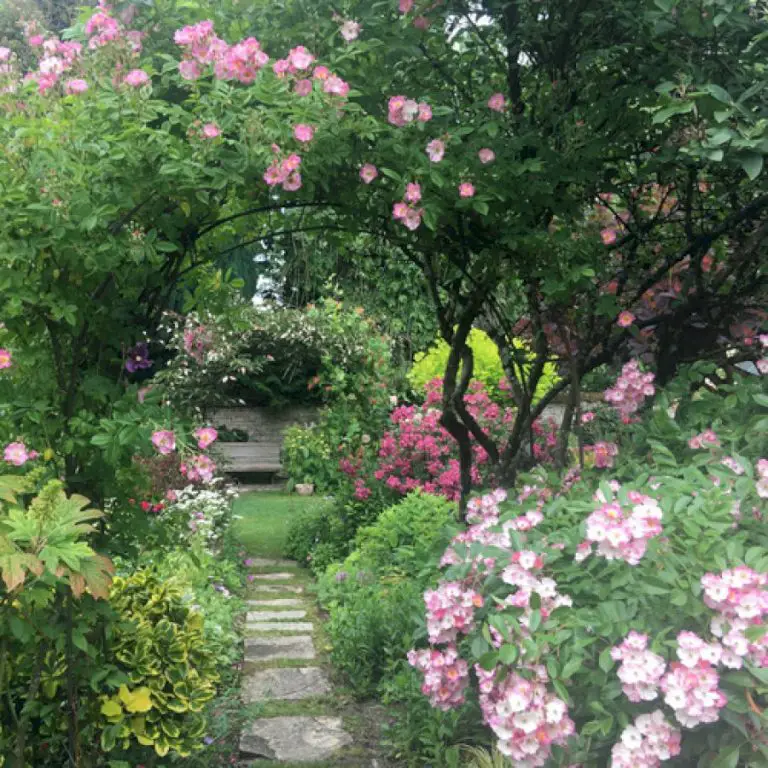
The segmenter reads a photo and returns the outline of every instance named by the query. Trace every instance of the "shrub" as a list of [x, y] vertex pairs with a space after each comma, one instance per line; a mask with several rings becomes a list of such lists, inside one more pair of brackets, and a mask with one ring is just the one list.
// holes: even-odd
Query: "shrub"
[[115, 695], [103, 696], [101, 710], [103, 718], [101, 745], [106, 752], [135, 744], [151, 747], [161, 758], [171, 751], [184, 756], [201, 747], [206, 724], [202, 712], [207, 702], [215, 696], [218, 678], [216, 657], [205, 641], [203, 614], [184, 603], [180, 588], [171, 581], [163, 581], [148, 568], [125, 578], [116, 578], [110, 596], [111, 603], [121, 618], [112, 629], [109, 647], [115, 665], [128, 676]]
[[[468, 343], [474, 356], [473, 381], [480, 383], [494, 400], [501, 402], [509, 402], [509, 387], [497, 346], [486, 332], [475, 328], [470, 332]], [[412, 368], [408, 375], [408, 379], [412, 387], [418, 391], [423, 391], [431, 381], [444, 375], [450, 351], [448, 344], [439, 338], [428, 351], [417, 354]], [[545, 363], [542, 377], [536, 389], [535, 399], [540, 399], [560, 380], [555, 363]], [[513, 348], [526, 360], [531, 357], [529, 345], [523, 339], [514, 339]], [[525, 362], [522, 367], [525, 377], [530, 374], [530, 363]]]
[[[663, 750], [655, 752], [657, 762], [679, 755], [679, 765], [762, 765], [765, 725], [760, 713], [768, 700], [766, 613], [768, 462], [765, 458], [768, 399], [762, 381], [745, 377], [709, 392], [697, 388], [713, 369], [699, 365], [659, 396], [653, 408], [620, 435], [615, 467], [609, 475], [599, 470], [585, 471], [579, 481], [572, 471], [565, 482], [541, 470], [520, 479], [524, 489], [509, 503], [498, 490], [472, 502], [467, 519], [469, 524], [440, 558], [445, 573], [437, 589], [424, 593], [429, 650], [409, 653], [409, 662], [425, 674], [424, 690], [436, 708], [474, 707], [475, 695], [500, 751], [517, 761], [633, 765], [656, 749], [645, 735], [650, 727]], [[527, 723], [538, 722], [536, 745], [528, 741]]]
[[283, 436], [282, 455], [283, 470], [287, 476], [289, 491], [298, 483], [314, 483], [316, 491], [328, 491], [333, 483], [333, 476], [338, 474], [332, 465], [331, 450], [326, 438], [320, 429], [295, 425], [286, 429]]

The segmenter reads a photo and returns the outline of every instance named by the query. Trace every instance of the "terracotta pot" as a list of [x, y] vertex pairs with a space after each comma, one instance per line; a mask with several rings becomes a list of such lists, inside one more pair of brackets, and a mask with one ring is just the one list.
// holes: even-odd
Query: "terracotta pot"
[[310, 483], [299, 483], [301, 484], [296, 484], [295, 489], [296, 493], [300, 496], [311, 496], [314, 492], [314, 484]]

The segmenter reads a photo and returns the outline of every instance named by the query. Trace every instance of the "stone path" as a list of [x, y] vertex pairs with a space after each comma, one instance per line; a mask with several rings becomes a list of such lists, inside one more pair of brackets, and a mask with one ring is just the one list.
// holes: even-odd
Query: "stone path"
[[[290, 560], [252, 559], [254, 576], [251, 587], [260, 597], [250, 600], [246, 623], [245, 652], [246, 671], [242, 683], [242, 700], [245, 705], [264, 705], [268, 713], [270, 707], [296, 706], [296, 702], [316, 702], [318, 698], [332, 694], [332, 688], [325, 672], [316, 662], [317, 654], [312, 635], [314, 624], [308, 615], [310, 606], [303, 596], [303, 586], [297, 582], [295, 571], [279, 570], [297, 566]], [[352, 745], [352, 737], [345, 731], [341, 717], [313, 714], [318, 707], [312, 707], [312, 714], [266, 714], [245, 725], [240, 737], [240, 752], [245, 765], [257, 767], [262, 760], [291, 764], [328, 762], [332, 765], [339, 750]]]

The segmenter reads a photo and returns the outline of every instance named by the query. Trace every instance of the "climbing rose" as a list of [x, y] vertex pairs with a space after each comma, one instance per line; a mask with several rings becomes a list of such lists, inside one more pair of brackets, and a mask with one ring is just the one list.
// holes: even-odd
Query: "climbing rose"
[[197, 429], [194, 433], [194, 435], [197, 439], [199, 448], [203, 450], [207, 449], [211, 444], [217, 440], [218, 436], [217, 430], [212, 427], [205, 427]]
[[313, 126], [301, 123], [296, 125], [293, 130], [294, 137], [299, 141], [304, 142], [308, 142], [312, 140], [315, 130]]
[[0, 62], [4, 62], [9, 60], [12, 53], [11, 49], [0, 45]]
[[315, 57], [303, 46], [297, 46], [290, 51], [288, 57], [290, 64], [298, 70], [305, 70], [309, 68], [313, 62]]
[[616, 241], [617, 237], [616, 229], [610, 228], [606, 228], [601, 231], [601, 239], [604, 245], [608, 245], [612, 244]]
[[489, 108], [495, 111], [499, 112], [503, 112], [506, 104], [505, 96], [501, 93], [494, 93], [489, 99], [487, 104]]
[[666, 669], [666, 662], [662, 657], [647, 649], [648, 636], [631, 630], [622, 643], [612, 648], [610, 653], [613, 660], [621, 662], [617, 675], [622, 682], [622, 690], [631, 702], [650, 701], [656, 699], [658, 695], [658, 685]]
[[152, 442], [157, 451], [162, 455], [167, 455], [173, 452], [176, 447], [175, 434], [169, 430], [160, 430], [154, 432], [151, 439]]
[[10, 351], [4, 348], [0, 348], [0, 370], [10, 368], [12, 365], [12, 357]]
[[403, 219], [404, 224], [409, 230], [414, 231], [420, 226], [423, 209], [415, 209], [409, 208]]
[[216, 123], [206, 123], [202, 129], [202, 135], [206, 138], [212, 139], [218, 137], [221, 133], [220, 129]]
[[351, 20], [347, 20], [341, 25], [340, 32], [343, 38], [347, 42], [352, 42], [358, 37], [362, 29], [361, 23]]
[[364, 164], [360, 170], [360, 177], [364, 183], [369, 184], [378, 177], [378, 171], [375, 165], [369, 164]]
[[144, 71], [140, 69], [134, 69], [125, 76], [124, 81], [127, 85], [137, 88], [142, 86], [148, 83], [150, 79], [148, 74]]
[[475, 192], [475, 188], [473, 184], [469, 182], [464, 182], [459, 185], [459, 193], [460, 197], [465, 198], [469, 198], [474, 196]]
[[24, 465], [32, 456], [28, 452], [24, 443], [22, 442], [14, 442], [6, 445], [4, 452], [4, 458], [6, 462], [19, 467]]
[[202, 75], [202, 69], [200, 64], [198, 61], [190, 59], [184, 59], [179, 64], [179, 74], [186, 80], [196, 80]]
[[427, 144], [426, 151], [429, 157], [430, 161], [437, 163], [443, 159], [445, 152], [445, 146], [444, 142], [438, 139], [434, 139]]
[[482, 164], [487, 164], [495, 160], [495, 155], [494, 151], [488, 148], [483, 148], [478, 151], [478, 156]]
[[611, 754], [611, 768], [659, 768], [660, 764], [679, 754], [681, 741], [681, 733], [667, 722], [661, 710], [656, 710], [652, 713], [639, 715], [633, 725], [628, 726], [623, 730], [619, 741], [613, 746]]
[[309, 95], [312, 91], [312, 81], [308, 79], [304, 78], [299, 80], [295, 83], [294, 90], [295, 93], [300, 96], [305, 96]]
[[635, 317], [631, 312], [624, 310], [619, 315], [617, 319], [617, 324], [619, 327], [626, 328], [632, 325], [635, 319]]
[[404, 14], [409, 13], [412, 9], [414, 4], [414, 0], [399, 0], [399, 11]]
[[715, 432], [711, 429], [707, 429], [689, 439], [688, 444], [691, 449], [701, 449], [709, 446], [714, 447], [718, 447], [721, 445], [720, 440]]
[[432, 111], [431, 106], [423, 102], [418, 104], [418, 115], [417, 119], [421, 122], [426, 122], [432, 119]]
[[410, 203], [415, 203], [421, 201], [421, 186], [417, 183], [408, 183], [406, 188], [405, 199]]
[[641, 371], [637, 360], [632, 360], [624, 365], [620, 374], [613, 387], [605, 390], [604, 397], [618, 412], [624, 423], [629, 423], [631, 416], [639, 410], [646, 398], [654, 395], [655, 389], [653, 382], [655, 377], [653, 373]]
[[314, 68], [312, 78], [322, 80], [327, 80], [331, 75], [330, 71], [325, 65], [319, 65]]
[[180, 465], [180, 471], [186, 478], [192, 482], [199, 482], [208, 483], [212, 481], [216, 470], [216, 465], [210, 457], [201, 454], [193, 457], [188, 461]]
[[460, 658], [455, 645], [448, 645], [444, 651], [434, 649], [410, 650], [407, 655], [408, 664], [424, 673], [424, 682], [421, 689], [423, 694], [429, 697], [432, 706], [443, 711], [447, 711], [464, 703], [464, 693], [469, 683], [468, 664]]
[[82, 79], [74, 79], [68, 81], [65, 85], [65, 91], [68, 95], [81, 94], [88, 90], [88, 83]]
[[330, 75], [325, 81], [323, 87], [324, 92], [337, 95], [344, 97], [349, 93], [350, 85], [336, 75]]

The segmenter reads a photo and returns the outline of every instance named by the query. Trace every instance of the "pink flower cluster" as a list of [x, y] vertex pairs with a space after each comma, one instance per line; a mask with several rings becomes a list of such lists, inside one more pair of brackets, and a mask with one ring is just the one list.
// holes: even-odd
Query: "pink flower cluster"
[[212, 481], [214, 477], [216, 469], [216, 464], [208, 455], [200, 454], [192, 457], [180, 465], [180, 472], [184, 476], [191, 482], [199, 482], [208, 483]]
[[157, 451], [162, 455], [168, 455], [176, 450], [176, 438], [174, 432], [170, 430], [159, 430], [152, 433], [151, 441]]
[[689, 447], [693, 449], [701, 449], [711, 447], [719, 447], [721, 444], [717, 434], [712, 429], [708, 429], [690, 438], [688, 442]]
[[[37, 81], [39, 93], [44, 94], [54, 87], [60, 80], [63, 74], [72, 69], [78, 61], [82, 51], [82, 45], [77, 42], [63, 42], [54, 37], [41, 41], [43, 51], [38, 63], [38, 69], [25, 75], [25, 80]], [[83, 80], [75, 79], [67, 81], [65, 88], [66, 93], [80, 93], [87, 89], [87, 83]]]
[[455, 642], [459, 634], [468, 634], [474, 626], [473, 619], [475, 609], [483, 606], [484, 602], [481, 595], [457, 582], [441, 582], [436, 590], [429, 590], [424, 593], [424, 600], [426, 607], [426, 616], [427, 630], [430, 643], [451, 643]]
[[183, 336], [183, 345], [185, 352], [195, 359], [198, 364], [202, 364], [208, 351], [214, 342], [213, 333], [203, 325], [199, 325], [194, 327], [185, 329]]
[[648, 541], [661, 533], [662, 510], [655, 499], [635, 491], [629, 491], [627, 496], [630, 507], [624, 507], [616, 501], [605, 502], [586, 519], [586, 540], [583, 544], [597, 544], [596, 554], [609, 560], [620, 559], [631, 565], [637, 565], [645, 553]]
[[392, 124], [398, 127], [402, 127], [414, 121], [425, 122], [429, 121], [432, 117], [432, 111], [430, 106], [424, 102], [417, 102], [404, 96], [394, 96], [389, 99], [388, 106], [388, 121]]
[[612, 442], [600, 441], [592, 445], [585, 445], [584, 448], [585, 455], [591, 458], [595, 468], [601, 469], [606, 468], [612, 468], [614, 465], [614, 459], [618, 454], [618, 445]]
[[670, 759], [680, 753], [681, 737], [680, 731], [669, 723], [660, 709], [651, 713], [639, 715], [633, 724], [624, 729], [619, 740], [612, 749], [611, 758], [611, 768], [658, 768], [661, 763]]
[[429, 697], [432, 706], [443, 711], [447, 711], [464, 703], [465, 699], [465, 691], [469, 683], [468, 666], [466, 661], [460, 658], [455, 646], [449, 645], [443, 650], [434, 649], [410, 650], [406, 656], [409, 664], [424, 673], [424, 682], [421, 689], [424, 694]]
[[754, 640], [747, 639], [745, 632], [750, 626], [760, 626], [768, 620], [768, 574], [758, 573], [745, 565], [719, 573], [706, 573], [701, 580], [705, 604], [717, 613], [710, 623], [711, 632], [719, 638], [723, 647], [722, 664], [734, 668], [741, 668], [744, 657], [757, 667], [768, 667], [768, 633]]
[[12, 365], [12, 356], [9, 350], [4, 348], [0, 348], [0, 370], [10, 368]]
[[400, 201], [393, 204], [393, 219], [399, 221], [411, 231], [415, 231], [420, 226], [424, 210], [423, 208], [416, 207], [405, 201]]
[[301, 164], [301, 157], [294, 153], [281, 160], [280, 160], [276, 151], [275, 157], [270, 165], [265, 172], [263, 178], [267, 185], [271, 187], [281, 184], [284, 190], [289, 191], [295, 191], [301, 188], [302, 184], [301, 174], [297, 171]]
[[23, 442], [12, 442], [5, 446], [3, 456], [5, 462], [21, 468], [27, 461], [36, 459], [39, 455], [37, 451], [30, 451]]
[[632, 360], [624, 365], [621, 373], [612, 387], [603, 392], [605, 400], [613, 405], [625, 423], [629, 423], [633, 414], [637, 412], [647, 397], [652, 397], [655, 391], [653, 373], [643, 373], [640, 369], [638, 361]]
[[573, 604], [570, 597], [559, 593], [554, 579], [537, 575], [533, 572], [539, 570], [543, 567], [543, 560], [541, 556], [529, 550], [512, 551], [510, 558], [510, 564], [503, 569], [501, 576], [503, 582], [516, 588], [516, 591], [505, 598], [503, 605], [518, 608], [524, 609], [524, 613], [519, 620], [523, 626], [527, 626], [531, 610], [531, 600], [534, 594], [538, 595], [540, 603], [539, 608], [542, 617], [546, 619], [556, 609], [564, 606], [569, 607]]
[[569, 716], [567, 707], [564, 701], [547, 690], [548, 675], [543, 667], [535, 667], [536, 678], [530, 681], [513, 671], [497, 682], [497, 669], [484, 670], [478, 664], [475, 668], [479, 683], [480, 694], [479, 699], [484, 721], [497, 736], [497, 749], [512, 760], [518, 768], [532, 768], [545, 765], [551, 754], [551, 745], [564, 745], [575, 730], [575, 725]]
[[660, 686], [665, 695], [664, 702], [674, 710], [676, 719], [685, 727], [693, 728], [700, 724], [716, 722], [719, 718], [719, 710], [726, 705], [727, 699], [718, 687], [719, 677], [714, 666], [707, 662], [701, 661], [693, 667], [674, 661], [670, 666], [670, 670], [661, 681]]
[[[459, 462], [455, 457], [455, 441], [440, 423], [441, 413], [436, 406], [442, 401], [442, 383], [439, 378], [427, 384], [427, 396], [423, 406], [399, 406], [389, 415], [393, 426], [382, 438], [379, 451], [379, 464], [373, 476], [395, 491], [405, 494], [416, 488], [423, 488], [426, 492], [443, 495], [452, 500], [458, 499], [460, 492]], [[489, 397], [479, 382], [465, 396], [464, 401], [469, 412], [487, 432], [502, 442], [513, 417], [511, 410], [501, 410]], [[473, 465], [471, 470], [473, 483], [480, 485], [483, 479], [480, 469], [488, 460], [487, 454], [481, 446], [473, 441]]]
[[647, 649], [648, 641], [647, 635], [631, 631], [621, 644], [611, 649], [611, 657], [616, 661], [622, 661], [617, 674], [622, 683], [622, 690], [631, 702], [651, 701], [657, 697], [659, 682], [666, 669], [666, 663], [664, 658]]
[[101, 47], [120, 38], [121, 34], [121, 28], [119, 22], [109, 14], [108, 7], [101, 5], [99, 9], [90, 17], [85, 26], [85, 33], [89, 38], [89, 48], [93, 49]]

